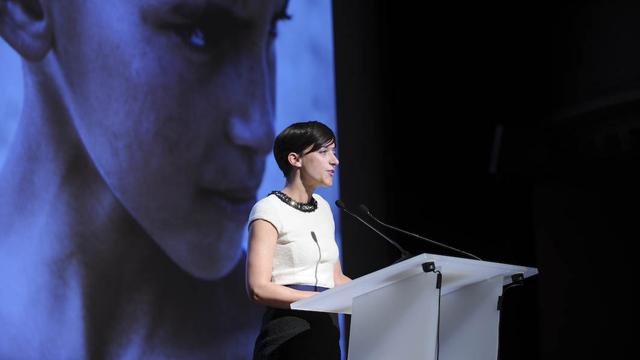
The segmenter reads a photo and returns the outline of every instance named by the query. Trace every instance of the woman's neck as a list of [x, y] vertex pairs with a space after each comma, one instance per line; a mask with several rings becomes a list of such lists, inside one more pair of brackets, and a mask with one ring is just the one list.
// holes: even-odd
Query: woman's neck
[[315, 190], [315, 187], [310, 186], [303, 184], [299, 178], [295, 178], [294, 180], [288, 181], [282, 192], [287, 195], [295, 201], [299, 203], [307, 203], [311, 200]]

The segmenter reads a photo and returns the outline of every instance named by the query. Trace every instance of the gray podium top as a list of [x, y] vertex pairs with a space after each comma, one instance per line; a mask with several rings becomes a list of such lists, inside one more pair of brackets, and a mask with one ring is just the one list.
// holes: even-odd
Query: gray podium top
[[493, 278], [497, 276], [503, 276], [504, 286], [512, 282], [511, 275], [522, 273], [525, 278], [538, 274], [538, 270], [534, 268], [461, 258], [424, 253], [358, 278], [348, 283], [291, 304], [291, 308], [297, 310], [304, 310], [351, 314], [353, 299], [359, 296], [423, 272], [422, 263], [434, 262], [436, 269], [442, 273], [442, 297], [465, 286]]

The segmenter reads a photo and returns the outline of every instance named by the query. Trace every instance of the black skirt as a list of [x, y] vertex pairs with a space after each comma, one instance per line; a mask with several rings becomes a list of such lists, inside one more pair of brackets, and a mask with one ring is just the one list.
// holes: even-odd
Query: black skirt
[[337, 360], [341, 358], [339, 343], [340, 335], [337, 314], [285, 309], [278, 309], [267, 307], [263, 319], [261, 330], [255, 343], [253, 360], [310, 359]]

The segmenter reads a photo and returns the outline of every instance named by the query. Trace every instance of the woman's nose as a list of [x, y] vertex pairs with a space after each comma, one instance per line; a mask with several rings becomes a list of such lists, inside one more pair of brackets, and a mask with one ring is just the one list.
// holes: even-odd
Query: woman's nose
[[337, 155], [333, 154], [332, 157], [331, 162], [332, 164], [337, 166], [339, 163], [339, 161]]

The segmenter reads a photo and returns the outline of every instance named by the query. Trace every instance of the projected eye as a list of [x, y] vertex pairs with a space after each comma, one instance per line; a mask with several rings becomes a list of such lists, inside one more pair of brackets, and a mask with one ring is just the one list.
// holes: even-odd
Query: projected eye
[[193, 49], [202, 51], [212, 47], [215, 43], [214, 39], [212, 34], [208, 31], [204, 27], [196, 25], [188, 25], [176, 28], [175, 32], [182, 41], [188, 46]]
[[191, 45], [199, 48], [203, 48], [207, 45], [206, 38], [204, 32], [200, 29], [197, 28], [192, 31], [191, 32], [188, 40]]

